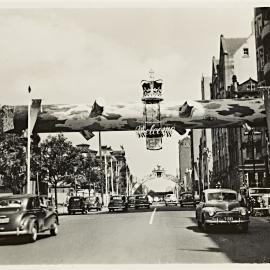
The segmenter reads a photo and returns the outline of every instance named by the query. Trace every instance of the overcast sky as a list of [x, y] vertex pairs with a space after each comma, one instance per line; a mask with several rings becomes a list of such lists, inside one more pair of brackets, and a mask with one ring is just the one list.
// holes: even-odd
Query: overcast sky
[[[48, 8], [0, 9], [0, 104], [26, 104], [28, 99], [27, 87], [31, 85], [34, 98], [42, 98], [44, 104], [79, 103], [93, 103], [95, 99], [101, 100], [105, 105], [120, 102], [141, 102], [142, 91], [140, 85], [141, 79], [148, 79], [150, 68], [155, 71], [157, 79], [163, 79], [164, 98], [166, 101], [192, 99], [200, 99], [200, 83], [202, 75], [211, 76], [211, 61], [213, 56], [218, 57], [220, 33], [227, 37], [246, 37], [250, 35], [254, 10], [252, 5], [247, 5], [224, 7], [216, 5], [210, 9], [193, 3], [184, 7], [172, 8], [67, 8]], [[102, 144], [110, 145], [115, 149], [119, 149], [120, 144], [124, 146], [131, 171], [135, 176], [142, 177], [150, 173], [158, 163], [174, 176], [178, 168], [177, 142], [181, 138], [176, 132], [171, 139], [164, 139], [162, 151], [146, 151], [144, 139], [138, 139], [134, 132], [104, 132], [102, 136]], [[76, 144], [88, 142], [79, 134], [71, 134], [67, 137]], [[94, 149], [98, 150], [98, 134], [87, 143]]]

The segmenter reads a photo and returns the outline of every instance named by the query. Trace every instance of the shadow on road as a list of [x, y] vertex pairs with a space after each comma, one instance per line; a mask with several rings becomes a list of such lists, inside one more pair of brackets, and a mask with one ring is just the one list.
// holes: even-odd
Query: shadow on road
[[[28, 241], [27, 236], [18, 236], [20, 237], [12, 236], [8, 236], [10, 237], [6, 237], [0, 238], [0, 246], [20, 245], [25, 244], [32, 244], [32, 243]], [[49, 234], [41, 234], [37, 236], [37, 241], [51, 237], [53, 237]]]
[[209, 237], [218, 247], [217, 249], [225, 254], [232, 262], [237, 263], [270, 263], [270, 241], [269, 243], [270, 235], [270, 222], [261, 222], [255, 218], [251, 218], [250, 228], [248, 233], [242, 233], [238, 231], [236, 227], [220, 227], [222, 226], [210, 228], [210, 232], [204, 233], [198, 228], [197, 223], [195, 218], [190, 218], [194, 224], [194, 226], [188, 226], [187, 229], [192, 231], [196, 233], [205, 234], [205, 237]]

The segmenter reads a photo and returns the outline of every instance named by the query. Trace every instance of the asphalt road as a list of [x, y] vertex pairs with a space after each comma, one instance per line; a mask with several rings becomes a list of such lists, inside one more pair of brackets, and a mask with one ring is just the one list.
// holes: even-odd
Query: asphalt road
[[0, 264], [4, 265], [60, 264], [140, 264], [217, 263], [270, 263], [270, 225], [269, 218], [251, 217], [250, 231], [246, 234], [236, 232], [232, 230], [224, 232], [222, 229], [214, 230], [210, 233], [204, 233], [198, 230], [194, 217], [194, 209], [187, 208], [180, 210], [179, 206], [167, 206], [157, 205], [149, 209], [131, 210], [127, 213], [117, 212], [112, 213], [106, 212], [98, 213], [94, 212], [86, 215], [70, 215], [60, 216], [59, 235], [52, 238], [49, 234], [40, 235], [36, 243], [26, 243], [20, 240], [0, 240]]

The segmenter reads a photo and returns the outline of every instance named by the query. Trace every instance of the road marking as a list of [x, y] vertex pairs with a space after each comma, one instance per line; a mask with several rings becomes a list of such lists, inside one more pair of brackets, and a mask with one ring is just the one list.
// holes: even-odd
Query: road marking
[[154, 217], [155, 211], [156, 213], [156, 208], [155, 208], [152, 213], [149, 223], [151, 225], [152, 225]]

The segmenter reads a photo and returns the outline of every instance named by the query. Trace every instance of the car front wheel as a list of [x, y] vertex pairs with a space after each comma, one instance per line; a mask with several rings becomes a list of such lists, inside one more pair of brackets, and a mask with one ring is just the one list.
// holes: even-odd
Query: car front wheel
[[35, 242], [37, 239], [38, 232], [37, 225], [35, 224], [33, 224], [30, 231], [29, 240], [31, 242]]
[[51, 229], [50, 228], [50, 232], [51, 236], [56, 236], [58, 233], [58, 226], [56, 222], [57, 221], [55, 221]]

